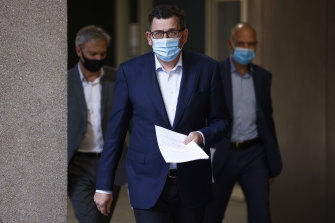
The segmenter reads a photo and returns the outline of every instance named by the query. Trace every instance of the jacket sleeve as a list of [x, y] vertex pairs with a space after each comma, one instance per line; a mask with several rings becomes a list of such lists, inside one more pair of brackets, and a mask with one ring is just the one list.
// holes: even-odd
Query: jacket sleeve
[[109, 191], [112, 190], [114, 184], [115, 174], [118, 162], [122, 153], [123, 146], [126, 134], [128, 129], [131, 112], [131, 104], [129, 100], [128, 87], [122, 65], [120, 67], [117, 74], [117, 78], [115, 86], [114, 99], [113, 105], [112, 112], [109, 118], [108, 124], [108, 128], [106, 137], [99, 168], [96, 189], [99, 190], [105, 190]]

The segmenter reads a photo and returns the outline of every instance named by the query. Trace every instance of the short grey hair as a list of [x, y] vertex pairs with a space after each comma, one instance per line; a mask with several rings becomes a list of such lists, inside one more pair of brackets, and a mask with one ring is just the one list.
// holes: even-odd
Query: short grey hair
[[101, 28], [94, 25], [90, 25], [84, 27], [79, 30], [76, 36], [75, 42], [75, 46], [84, 47], [85, 43], [92, 40], [94, 41], [98, 41], [102, 39], [106, 41], [108, 47], [110, 43], [110, 36]]

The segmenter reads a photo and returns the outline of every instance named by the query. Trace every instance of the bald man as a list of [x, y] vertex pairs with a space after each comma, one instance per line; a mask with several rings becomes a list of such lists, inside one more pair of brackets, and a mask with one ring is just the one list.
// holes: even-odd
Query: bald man
[[257, 45], [256, 33], [254, 29], [250, 24], [244, 23], [239, 23], [232, 30], [231, 36], [228, 41], [228, 45], [231, 51], [231, 56], [219, 64], [225, 95], [231, 118], [233, 120], [231, 133], [222, 139], [219, 143], [214, 146], [216, 150], [213, 159], [213, 169], [212, 200], [206, 209], [204, 223], [221, 223], [234, 186], [237, 181], [240, 185], [245, 195], [247, 206], [249, 223], [266, 223], [270, 222], [269, 194], [269, 186], [273, 181], [275, 176], [280, 174], [282, 167], [282, 163], [277, 141], [272, 113], [272, 104], [270, 92], [271, 84], [271, 73], [256, 65], [251, 63], [255, 56], [255, 52]]

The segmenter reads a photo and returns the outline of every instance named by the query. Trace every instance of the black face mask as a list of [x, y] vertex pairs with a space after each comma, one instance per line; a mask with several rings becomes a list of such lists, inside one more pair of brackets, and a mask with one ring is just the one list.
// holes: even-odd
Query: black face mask
[[84, 60], [83, 66], [89, 71], [94, 72], [98, 72], [104, 64], [105, 60], [106, 59], [100, 60], [92, 60], [85, 57], [83, 51], [82, 52], [82, 56]]

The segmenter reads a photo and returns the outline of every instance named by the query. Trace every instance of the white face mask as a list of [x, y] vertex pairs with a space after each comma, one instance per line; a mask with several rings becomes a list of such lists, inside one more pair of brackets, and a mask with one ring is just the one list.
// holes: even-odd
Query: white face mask
[[171, 61], [176, 58], [181, 50], [179, 47], [179, 38], [163, 38], [161, 39], [152, 39], [153, 43], [153, 50], [160, 59], [167, 62]]

